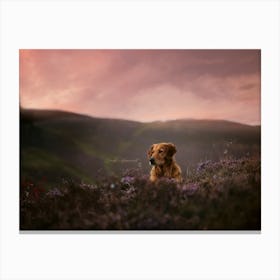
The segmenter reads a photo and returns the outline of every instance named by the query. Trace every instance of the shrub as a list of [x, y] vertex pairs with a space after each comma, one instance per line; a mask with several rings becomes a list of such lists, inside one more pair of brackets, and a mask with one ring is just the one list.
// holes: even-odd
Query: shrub
[[224, 160], [216, 162], [207, 161], [199, 164], [196, 169], [189, 173], [183, 183], [179, 184], [169, 179], [162, 179], [156, 184], [150, 182], [147, 175], [143, 175], [139, 170], [128, 170], [120, 177], [100, 178], [97, 183], [93, 185], [69, 180], [63, 180], [56, 186], [46, 190], [29, 182], [22, 183], [20, 190], [20, 229], [25, 230], [130, 230], [259, 230], [261, 226], [260, 160], [244, 158], [236, 160]]

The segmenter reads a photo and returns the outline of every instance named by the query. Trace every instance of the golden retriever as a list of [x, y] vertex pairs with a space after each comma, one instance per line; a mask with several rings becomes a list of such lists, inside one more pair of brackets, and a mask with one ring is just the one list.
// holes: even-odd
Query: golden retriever
[[149, 163], [153, 166], [150, 173], [150, 180], [153, 182], [157, 181], [160, 178], [164, 177], [171, 178], [169, 179], [174, 178], [177, 182], [181, 182], [182, 180], [181, 169], [174, 159], [174, 155], [176, 152], [176, 148], [174, 144], [172, 143], [156, 143], [158, 144], [153, 144], [148, 151], [148, 153]]

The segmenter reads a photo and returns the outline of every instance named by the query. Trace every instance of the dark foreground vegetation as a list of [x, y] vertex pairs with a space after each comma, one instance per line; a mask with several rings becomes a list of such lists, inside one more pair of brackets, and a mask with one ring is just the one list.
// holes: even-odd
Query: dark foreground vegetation
[[87, 184], [63, 178], [60, 183], [51, 185], [47, 188], [42, 185], [22, 179], [20, 191], [20, 229], [25, 230], [162, 230], [261, 230], [261, 199], [260, 176], [260, 160], [250, 158], [237, 159], [239, 160], [229, 159], [218, 161], [208, 161], [198, 164], [196, 168], [188, 172], [184, 183], [178, 184], [171, 180], [163, 179], [157, 184], [153, 184], [148, 181], [147, 175], [143, 175], [140, 169], [127, 171], [123, 176], [98, 178], [94, 184]]

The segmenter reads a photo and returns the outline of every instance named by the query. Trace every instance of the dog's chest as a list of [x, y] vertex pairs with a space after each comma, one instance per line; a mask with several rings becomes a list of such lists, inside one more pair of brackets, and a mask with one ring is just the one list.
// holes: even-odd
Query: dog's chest
[[172, 176], [171, 172], [172, 174], [172, 171], [169, 167], [169, 169], [156, 166], [155, 168], [154, 166], [155, 173], [157, 176], [158, 177], [170, 177]]

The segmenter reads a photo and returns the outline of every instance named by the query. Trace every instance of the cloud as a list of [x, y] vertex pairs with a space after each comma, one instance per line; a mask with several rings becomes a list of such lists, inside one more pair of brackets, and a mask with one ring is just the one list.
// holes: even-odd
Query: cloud
[[260, 97], [260, 50], [255, 50], [20, 50], [20, 92], [21, 102], [24, 107], [43, 108], [50, 108], [73, 111], [101, 117], [123, 118], [144, 121], [151, 121], [156, 119], [193, 118], [203, 117], [228, 119], [250, 123], [260, 123], [259, 107]]

